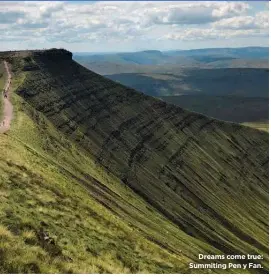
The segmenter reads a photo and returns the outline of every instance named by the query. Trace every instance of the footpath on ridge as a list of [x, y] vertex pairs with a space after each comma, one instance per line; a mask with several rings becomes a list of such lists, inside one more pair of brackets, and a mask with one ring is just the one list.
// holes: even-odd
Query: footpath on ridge
[[11, 75], [8, 64], [5, 60], [4, 63], [4, 64], [7, 75], [7, 79], [5, 84], [4, 89], [1, 96], [3, 100], [3, 115], [2, 120], [0, 123], [0, 133], [4, 133], [8, 131], [10, 128], [13, 112], [13, 107], [10, 101], [11, 85]]

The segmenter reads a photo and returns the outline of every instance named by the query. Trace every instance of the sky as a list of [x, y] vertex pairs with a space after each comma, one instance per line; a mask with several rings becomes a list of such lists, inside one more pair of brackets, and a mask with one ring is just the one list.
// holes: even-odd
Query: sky
[[34, 2], [0, 2], [0, 51], [13, 50], [54, 48], [64, 48], [73, 52], [129, 52], [154, 49], [155, 50], [190, 49], [222, 47], [268, 46], [269, 16], [268, 2], [240, 2], [234, 1], [228, 2], [178, 1], [170, 2], [162, 1], [156, 2], [148, 1], [141, 1], [117, 2], [113, 1], [73, 2]]

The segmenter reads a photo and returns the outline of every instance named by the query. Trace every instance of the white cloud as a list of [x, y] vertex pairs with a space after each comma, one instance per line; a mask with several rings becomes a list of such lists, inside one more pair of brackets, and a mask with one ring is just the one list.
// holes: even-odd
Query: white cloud
[[268, 12], [260, 12], [253, 16], [241, 16], [224, 19], [223, 19], [212, 24], [213, 28], [224, 29], [234, 29], [236, 30], [241, 29], [239, 30], [246, 29], [268, 29], [269, 25], [269, 17]]
[[218, 18], [223, 18], [232, 16], [240, 14], [244, 14], [245, 12], [251, 8], [248, 3], [240, 2], [225, 2], [222, 4], [218, 4], [216, 8], [214, 9], [212, 15]]
[[5, 45], [5, 41], [14, 40], [22, 41], [27, 40], [28, 45], [34, 38], [36, 43], [50, 42], [85, 43], [93, 42], [102, 44], [117, 43], [128, 41], [136, 43], [145, 41], [172, 40], [191, 40], [212, 39], [222, 37], [237, 37], [266, 35], [268, 27], [268, 11], [263, 11], [253, 14], [252, 7], [246, 2], [164, 2], [111, 2], [86, 2], [82, 3], [60, 2], [0, 2], [0, 35], [1, 43]]
[[187, 3], [185, 2], [181, 2], [177, 4], [168, 5], [167, 7], [152, 9], [146, 9], [145, 13], [148, 18], [149, 16], [149, 21], [153, 21], [153, 23], [164, 24], [203, 24], [213, 22], [221, 18], [225, 18], [236, 15], [245, 13], [249, 9], [249, 5], [247, 3], [235, 2], [191, 2]]
[[253, 38], [257, 37], [266, 36], [266, 32], [262, 31], [248, 30], [223, 30], [223, 32], [220, 31], [222, 30], [212, 29], [198, 29], [195, 28], [191, 29], [186, 29], [179, 32], [170, 33], [164, 36], [159, 38], [161, 40], [181, 40], [179, 41], [186, 40], [191, 41], [210, 40], [223, 39], [227, 39], [235, 37], [243, 38], [246, 37], [253, 37]]

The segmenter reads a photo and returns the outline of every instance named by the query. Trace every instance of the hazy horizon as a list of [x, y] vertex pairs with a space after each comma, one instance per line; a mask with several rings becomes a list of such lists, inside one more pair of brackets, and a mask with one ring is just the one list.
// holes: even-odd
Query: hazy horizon
[[[199, 48], [179, 49], [169, 49], [165, 50], [157, 49], [145, 49], [137, 51], [95, 51], [71, 51], [68, 49], [61, 47], [56, 47], [57, 50], [58, 49], [64, 49], [69, 51], [73, 53], [74, 54], [108, 54], [127, 53], [145, 52], [150, 51], [166, 52], [181, 51], [199, 50], [218, 49], [233, 49], [252, 48], [269, 48], [268, 46], [250, 45], [246, 45], [248, 46], [234, 47], [211, 47]], [[4, 52], [9, 52], [9, 51], [13, 52], [20, 51], [36, 51], [49, 50], [55, 48], [55, 47], [51, 47], [53, 48], [43, 48], [23, 49], [5, 50], [1, 51]]]
[[104, 52], [84, 51], [72, 51], [72, 53], [80, 53], [85, 54], [83, 53], [90, 54], [105, 54], [124, 53], [132, 53], [136, 52], [153, 51], [165, 52], [178, 51], [187, 51], [192, 50], [217, 49], [221, 49], [225, 48], [230, 49], [251, 48], [269, 48], [269, 46], [250, 45], [246, 45], [248, 46], [234, 47], [205, 47], [201, 48], [195, 47], [197, 48], [181, 49], [169, 49], [165, 50], [155, 49], [148, 49], [148, 48], [138, 51], [117, 51], [111, 52], [113, 51], [108, 52]]

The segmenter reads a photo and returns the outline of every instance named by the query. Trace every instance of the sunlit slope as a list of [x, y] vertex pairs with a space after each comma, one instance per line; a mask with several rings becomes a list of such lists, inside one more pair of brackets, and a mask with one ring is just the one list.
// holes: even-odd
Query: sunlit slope
[[[0, 151], [1, 155], [0, 168], [1, 203], [0, 226], [0, 246], [1, 252], [0, 273], [57, 273], [135, 273], [142, 272], [163, 273], [190, 272], [187, 265], [192, 260], [186, 256], [196, 257], [196, 253], [212, 249], [207, 245], [192, 239], [160, 215], [150, 206], [129, 189], [124, 187], [120, 180], [106, 172], [74, 144], [65, 139], [45, 118], [16, 96], [12, 99], [16, 108], [16, 119], [13, 123], [13, 128], [7, 135], [0, 135]], [[55, 241], [54, 245], [47, 244], [43, 239], [41, 229], [46, 230], [51, 238]], [[167, 247], [167, 241], [164, 237], [166, 233], [170, 241]], [[110, 210], [111, 200], [114, 211]], [[134, 223], [132, 228], [130, 221]]]
[[[77, 145], [66, 139], [62, 133], [56, 130], [43, 114], [38, 112], [19, 96], [13, 95], [13, 102], [15, 113], [11, 130], [5, 135], [0, 135], [0, 184], [1, 188], [0, 199], [0, 244], [1, 252], [0, 273], [142, 273], [192, 273], [188, 266], [190, 262], [197, 261], [198, 254], [218, 251], [209, 245], [192, 238], [183, 232], [125, 185], [120, 180], [94, 161], [92, 156]], [[24, 71], [16, 71], [12, 79], [14, 90], [18, 88], [26, 76]], [[43, 234], [44, 230], [55, 243], [52, 245], [44, 240]], [[216, 270], [197, 270], [195, 272], [219, 272]]]
[[[52, 125], [42, 114], [36, 111], [18, 96], [14, 95], [13, 102], [15, 109], [15, 118], [11, 130], [5, 135], [0, 135], [0, 185], [1, 189], [0, 198], [0, 273], [7, 273], [148, 273], [187, 273], [192, 272], [188, 267], [189, 262], [195, 261], [198, 253], [205, 253], [216, 250], [210, 246], [190, 237], [181, 231], [125, 185], [117, 178], [95, 163], [92, 157], [74, 143], [68, 140], [60, 133]], [[54, 242], [52, 245], [44, 240], [43, 234], [45, 231]], [[15, 88], [20, 83], [20, 79], [13, 78]], [[212, 270], [200, 270], [200, 272], [212, 272]], [[19, 73], [16, 77], [24, 77]]]
[[[153, 215], [173, 226], [166, 231], [170, 234], [162, 243], [162, 247], [177, 252], [176, 241], [190, 239], [192, 245], [198, 245], [207, 252], [221, 251], [225, 253], [259, 253], [264, 255], [265, 259], [262, 263], [267, 270], [268, 262], [268, 134], [238, 125], [223, 123], [198, 114], [188, 112], [177, 107], [144, 95], [113, 82], [87, 70], [73, 61], [69, 52], [55, 51], [28, 54], [24, 57], [9, 58], [15, 75], [20, 76], [16, 92], [31, 106], [32, 116], [37, 120], [37, 115], [44, 114], [62, 136], [72, 139], [72, 144], [82, 148], [84, 158], [63, 157], [63, 149], [58, 149], [52, 140], [48, 140], [48, 147], [56, 150], [61, 159], [61, 165], [68, 164], [80, 177], [78, 183], [90, 182], [97, 172], [96, 168], [89, 167], [89, 159], [95, 161], [94, 165], [105, 167], [107, 173], [121, 180], [123, 190], [129, 189], [137, 201], [143, 201], [154, 210]], [[131, 204], [131, 200], [125, 195], [120, 199], [118, 195], [107, 191], [104, 185], [93, 184], [93, 191], [99, 188], [100, 192], [91, 194], [115, 213], [121, 214], [127, 221], [130, 215], [131, 224], [142, 229], [160, 244], [162, 240], [164, 228], [152, 227], [153, 221], [152, 215], [147, 213], [141, 218], [128, 214], [135, 209], [119, 207], [119, 203]], [[187, 247], [183, 252], [193, 257], [197, 256], [198, 249]], [[40, 121], [40, 132], [47, 138], [48, 130]], [[118, 191], [120, 186], [110, 188], [114, 192]], [[36, 141], [44, 139], [43, 135], [38, 135]], [[153, 235], [150, 231], [156, 230], [157, 234]]]
[[243, 125], [253, 128], [268, 132], [269, 130], [269, 123], [265, 121], [261, 122], [244, 122]]

